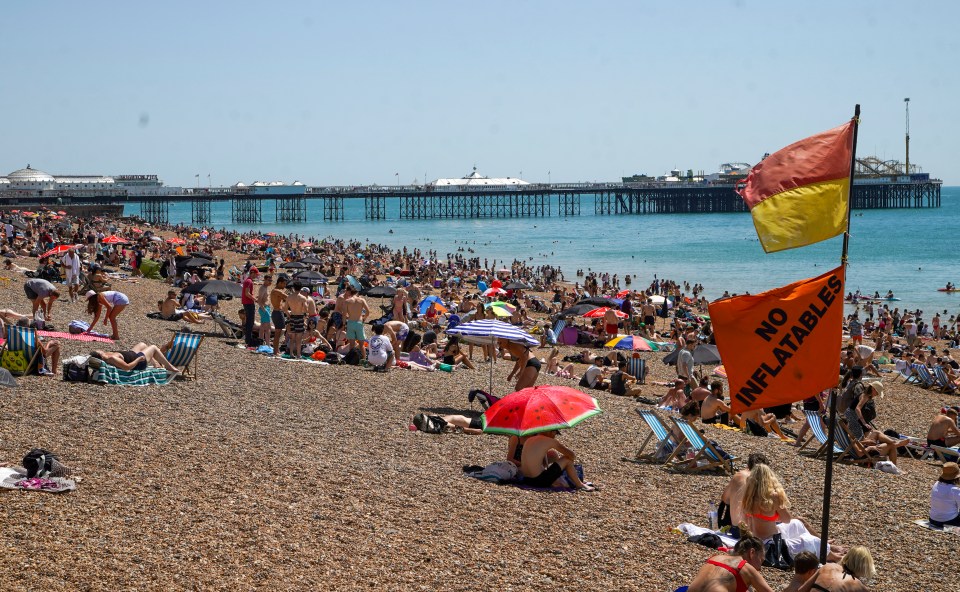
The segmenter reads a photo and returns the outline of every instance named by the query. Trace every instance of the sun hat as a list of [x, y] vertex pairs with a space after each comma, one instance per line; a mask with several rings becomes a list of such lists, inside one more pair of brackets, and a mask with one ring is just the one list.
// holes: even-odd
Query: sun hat
[[943, 465], [941, 471], [940, 480], [950, 481], [956, 479], [960, 476], [960, 466], [956, 463], [952, 462], [948, 462]]
[[866, 387], [871, 387], [879, 397], [879, 398], [883, 398], [884, 394], [884, 386], [882, 382], [878, 380], [871, 381], [866, 381], [862, 383]]

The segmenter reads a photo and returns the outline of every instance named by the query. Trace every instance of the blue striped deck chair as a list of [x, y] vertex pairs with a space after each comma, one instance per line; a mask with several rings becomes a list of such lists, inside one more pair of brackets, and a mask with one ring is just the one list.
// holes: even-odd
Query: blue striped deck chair
[[638, 356], [627, 358], [627, 373], [637, 379], [637, 384], [645, 384], [646, 366], [646, 361]]
[[938, 366], [933, 368], [933, 373], [938, 387], [945, 393], [952, 393], [957, 390], [957, 386], [951, 381], [942, 367]]
[[951, 462], [960, 463], [960, 451], [956, 448], [943, 447], [934, 445], [929, 447], [936, 459], [942, 462]]
[[[628, 458], [624, 457], [623, 461], [638, 462], [644, 461], [662, 463], [669, 462], [680, 448], [675, 446], [669, 457], [663, 458], [661, 451], [666, 446], [673, 444], [670, 433], [657, 414], [651, 410], [641, 408], [637, 408], [636, 411], [651, 430], [650, 433], [641, 445], [634, 458]], [[648, 445], [654, 437], [656, 440], [651, 453], [644, 453]]]
[[32, 328], [13, 325], [8, 325], [7, 330], [6, 342], [0, 350], [0, 355], [5, 351], [22, 351], [27, 362], [26, 370], [22, 373], [11, 371], [11, 374], [19, 376], [37, 372], [40, 359], [40, 351], [36, 330]]
[[711, 442], [705, 440], [700, 432], [685, 420], [681, 418], [670, 417], [671, 421], [680, 429], [694, 453], [693, 458], [689, 459], [681, 458], [674, 460], [672, 466], [675, 468], [694, 471], [709, 470], [720, 468], [730, 474], [734, 473], [733, 462], [737, 458], [732, 456], [724, 457]]
[[184, 378], [197, 379], [197, 365], [195, 357], [204, 337], [202, 334], [178, 331], [173, 336], [170, 342], [162, 351], [169, 362], [178, 368], [182, 369]]
[[553, 345], [557, 345], [559, 341], [560, 335], [562, 331], [567, 325], [567, 321], [564, 319], [558, 319], [551, 331], [547, 331], [546, 336], [546, 340], [548, 344]]
[[846, 454], [836, 457], [834, 460], [855, 463], [853, 464], [872, 466], [875, 461], [884, 459], [887, 457], [869, 457], [864, 455], [862, 446], [859, 452], [854, 444], [854, 437], [850, 433], [846, 422], [838, 417], [835, 433], [835, 444], [844, 449]]
[[[818, 449], [814, 450], [813, 456], [816, 458], [824, 455], [826, 451], [826, 447], [828, 440], [828, 434], [827, 427], [822, 417], [818, 411], [806, 410], [804, 412], [812, 435], [808, 440], [799, 447], [798, 452], [803, 450], [808, 444], [815, 440], [819, 443]], [[835, 459], [838, 459], [844, 455], [846, 450], [838, 445], [838, 441], [835, 437], [834, 448]]]
[[913, 375], [916, 379], [916, 384], [926, 389], [934, 386], [936, 382], [930, 372], [930, 370], [925, 364], [913, 364], [912, 369]]

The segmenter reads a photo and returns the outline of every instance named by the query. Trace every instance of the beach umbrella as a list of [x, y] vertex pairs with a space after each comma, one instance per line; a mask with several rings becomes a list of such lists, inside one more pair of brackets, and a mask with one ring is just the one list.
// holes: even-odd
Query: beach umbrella
[[105, 238], [100, 242], [103, 244], [127, 244], [130, 242], [125, 239], [116, 235], [111, 235]]
[[389, 286], [375, 286], [363, 291], [363, 295], [368, 295], [374, 297], [382, 298], [395, 296], [397, 292], [396, 288]]
[[646, 339], [642, 337], [630, 335], [618, 335], [605, 344], [606, 347], [611, 347], [614, 349], [643, 351], [659, 351], [659, 345], [655, 342]]
[[530, 290], [533, 288], [532, 286], [520, 281], [512, 281], [504, 286], [503, 285], [503, 289], [508, 290]]
[[187, 269], [191, 269], [196, 268], [207, 266], [213, 266], [214, 262], [208, 259], [200, 257], [192, 257], [184, 261], [178, 263], [178, 267], [182, 267]]
[[182, 245], [186, 244], [186, 241], [178, 237], [173, 237], [168, 239], [165, 241], [169, 244]]
[[581, 315], [586, 318], [601, 318], [605, 316], [606, 312], [613, 310], [615, 314], [618, 318], [627, 318], [628, 315], [614, 308], [606, 307], [601, 307], [592, 310]]
[[596, 305], [592, 304], [576, 304], [561, 311], [558, 315], [559, 318], [564, 318], [580, 316], [595, 309], [600, 308]]
[[299, 260], [300, 262], [308, 265], [320, 265], [324, 262], [314, 255], [308, 255]]
[[665, 301], [669, 300], [663, 296], [657, 295], [653, 295], [648, 297], [648, 299], [651, 303], [656, 304], [662, 305]]
[[328, 283], [327, 277], [315, 271], [306, 270], [298, 273], [294, 276], [293, 280], [303, 286], [323, 285]]
[[631, 291], [629, 289], [625, 289], [616, 293], [616, 298], [621, 299], [625, 298], [629, 295]]
[[62, 244], [40, 255], [40, 259], [52, 256], [62, 254], [66, 252], [72, 248], [81, 246], [82, 245]]
[[603, 412], [596, 400], [583, 392], [569, 387], [550, 385], [542, 385], [523, 389], [507, 395], [496, 402], [485, 411], [481, 419], [484, 432], [522, 437], [549, 431], [572, 427], [584, 420]]
[[289, 262], [286, 262], [280, 265], [281, 268], [290, 269], [304, 269], [308, 267], [307, 265], [301, 262], [297, 261], [293, 261]]
[[140, 234], [144, 231], [138, 227], [134, 227], [129, 230], [134, 233]]
[[[539, 340], [528, 333], [513, 325], [492, 319], [482, 319], [461, 324], [446, 330], [447, 334], [459, 336], [465, 342], [481, 345], [493, 345], [501, 339], [534, 347], [539, 345]], [[488, 392], [493, 392], [493, 359], [491, 355]]]
[[483, 292], [484, 297], [490, 297], [500, 295], [505, 295], [506, 291], [499, 287], [491, 287]]
[[276, 233], [274, 232], [268, 232], [264, 235], [270, 237], [275, 237], [276, 235]]
[[216, 279], [201, 281], [187, 286], [183, 291], [187, 293], [208, 295], [227, 296], [238, 298], [242, 295], [242, 287], [240, 283]]
[[486, 308], [493, 314], [498, 317], [509, 317], [513, 315], [513, 313], [507, 307], [499, 306], [486, 305], [485, 309]]
[[[698, 365], [711, 364], [719, 364], [721, 360], [717, 345], [699, 344], [693, 350], [694, 363]], [[668, 365], [675, 365], [680, 352], [679, 348], [664, 357], [663, 362]]]
[[599, 296], [597, 297], [590, 297], [579, 300], [576, 304], [593, 304], [599, 307], [607, 306], [606, 307], [618, 308], [623, 302], [613, 299]]
[[306, 241], [308, 242], [301, 242], [299, 246], [302, 248], [312, 247], [314, 243]]

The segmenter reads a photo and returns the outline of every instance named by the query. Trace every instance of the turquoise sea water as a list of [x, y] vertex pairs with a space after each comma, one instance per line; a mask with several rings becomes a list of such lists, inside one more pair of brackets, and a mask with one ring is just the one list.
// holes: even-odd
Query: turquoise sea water
[[[704, 284], [709, 299], [728, 291], [754, 293], [822, 273], [838, 265], [843, 240], [839, 237], [812, 246], [769, 255], [762, 252], [749, 213], [595, 216], [592, 198], [584, 196], [581, 216], [515, 219], [400, 221], [397, 202], [387, 202], [387, 214], [394, 220], [364, 221], [363, 200], [345, 200], [345, 221], [323, 222], [320, 200], [308, 201], [308, 222], [292, 224], [265, 223], [256, 227], [263, 232], [294, 233], [304, 236], [349, 238], [407, 248], [435, 249], [442, 257], [460, 246], [472, 247], [481, 258], [502, 260], [525, 259], [528, 263], [560, 265], [568, 281], [575, 281], [575, 270], [580, 268], [636, 275], [633, 287], [646, 287], [654, 276]], [[960, 313], [960, 293], [949, 294], [935, 291], [949, 282], [960, 283], [960, 267], [956, 264], [960, 242], [960, 187], [944, 187], [940, 209], [855, 211], [852, 221], [847, 291], [893, 291], [901, 300], [890, 305]], [[230, 202], [213, 204], [213, 228], [248, 229], [249, 225], [230, 225]], [[190, 224], [190, 203], [171, 204], [170, 221]], [[263, 218], [273, 218], [273, 202], [264, 202]], [[126, 211], [132, 215], [140, 212], [135, 204]]]

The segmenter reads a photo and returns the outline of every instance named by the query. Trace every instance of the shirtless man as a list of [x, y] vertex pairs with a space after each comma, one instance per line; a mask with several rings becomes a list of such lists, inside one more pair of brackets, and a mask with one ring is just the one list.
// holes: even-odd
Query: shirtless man
[[346, 321], [347, 331], [347, 339], [351, 349], [361, 348], [362, 344], [365, 339], [364, 329], [363, 324], [366, 320], [370, 311], [365, 299], [359, 296], [356, 289], [349, 285], [345, 291], [346, 298], [344, 302], [344, 316]]
[[306, 319], [308, 312], [309, 288], [303, 288], [299, 291], [296, 291], [286, 299], [286, 307], [289, 312], [288, 329], [290, 338], [287, 349], [287, 354], [296, 359], [302, 359], [302, 350], [303, 338], [306, 331]]
[[706, 377], [702, 377], [699, 382], [699, 384], [696, 388], [692, 390], [690, 396], [692, 400], [696, 401], [698, 405], [702, 405], [702, 402], [710, 395], [711, 391], [709, 387], [709, 379]]
[[783, 440], [789, 439], [783, 433], [777, 421], [776, 416], [772, 413], [768, 413], [762, 409], [753, 409], [755, 410], [746, 411], [741, 414], [739, 424], [741, 430], [747, 430], [746, 420], [751, 420], [764, 428], [765, 430], [774, 432]]
[[748, 467], [735, 473], [726, 486], [721, 495], [721, 505], [725, 505], [729, 512], [729, 521], [724, 520], [722, 525], [731, 525], [730, 535], [739, 538], [739, 524], [744, 521], [742, 503], [745, 485], [752, 469], [758, 464], [770, 464], [766, 456], [761, 453], [751, 453], [748, 458]]
[[675, 382], [673, 386], [660, 401], [659, 406], [665, 408], [669, 408], [680, 409], [686, 402], [686, 395], [684, 392], [685, 381], [679, 378]]
[[819, 568], [819, 561], [816, 555], [807, 551], [803, 551], [793, 557], [794, 563], [794, 575], [783, 592], [798, 592], [805, 583], [817, 575]]
[[716, 555], [708, 559], [689, 586], [687, 592], [742, 592], [751, 588], [757, 592], [773, 592], [772, 588], [767, 584], [760, 572], [765, 553], [764, 543], [759, 539], [752, 536], [742, 538], [737, 542], [732, 555]]
[[619, 320], [615, 309], [611, 308], [604, 313], [603, 321], [604, 323], [604, 330], [609, 337], [615, 337], [618, 333], [618, 326]]
[[279, 346], [286, 324], [286, 318], [283, 312], [286, 308], [287, 293], [286, 292], [287, 278], [283, 275], [276, 277], [276, 283], [270, 293], [270, 301], [272, 310], [271, 319], [274, 327], [273, 346], [274, 356], [280, 357]]
[[641, 307], [641, 311], [643, 322], [649, 331], [655, 331], [656, 313], [656, 309], [652, 302], [648, 299], [646, 299]]
[[402, 345], [406, 338], [409, 332], [409, 326], [404, 322], [395, 320], [391, 320], [384, 324], [384, 336], [390, 339], [392, 345], [394, 350], [398, 356]]
[[198, 324], [203, 324], [204, 320], [198, 313], [181, 309], [176, 294], [176, 290], [168, 290], [167, 298], [160, 302], [159, 308], [161, 318], [174, 321], [183, 320], [189, 323]]
[[520, 465], [520, 471], [526, 479], [525, 484], [534, 487], [548, 488], [562, 485], [560, 478], [564, 473], [577, 490], [592, 491], [596, 489], [592, 484], [581, 482], [574, 465], [576, 458], [575, 454], [556, 440], [559, 431], [554, 430], [529, 437], [523, 444]]
[[951, 408], [948, 408], [936, 417], [933, 421], [927, 435], [927, 442], [928, 446], [953, 447], [960, 443], [960, 430], [957, 426], [957, 411]]
[[729, 424], [729, 418], [730, 408], [725, 402], [722, 383], [718, 381], [714, 381], [711, 385], [711, 393], [703, 402], [701, 406], [701, 421], [704, 423], [716, 423]]

